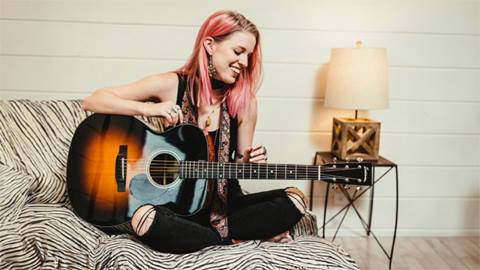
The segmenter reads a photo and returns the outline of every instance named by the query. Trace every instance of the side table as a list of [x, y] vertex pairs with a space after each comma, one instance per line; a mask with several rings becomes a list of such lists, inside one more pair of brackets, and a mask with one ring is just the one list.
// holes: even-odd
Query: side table
[[[339, 184], [327, 183], [324, 207], [324, 215], [322, 228], [322, 237], [325, 238], [325, 226], [329, 223], [345, 210], [345, 212], [337, 228], [332, 241], [334, 240], [350, 208], [354, 208], [353, 209], [360, 220], [368, 236], [372, 235], [389, 260], [389, 269], [391, 269], [396, 238], [398, 221], [398, 165], [380, 156], [377, 161], [369, 161], [372, 165], [372, 178], [371, 185], [364, 186], [364, 190], [359, 186], [357, 186], [352, 196], [346, 189], [347, 184]], [[395, 224], [393, 234], [393, 239], [390, 252], [388, 253], [379, 240], [371, 230], [373, 204], [374, 200], [374, 192], [375, 184], [381, 179], [393, 169], [395, 169], [396, 192], [395, 203]], [[348, 204], [340, 210], [327, 221], [328, 196], [331, 185], [337, 185], [348, 201]], [[347, 162], [356, 163], [356, 161], [349, 161], [339, 160], [330, 152], [316, 152], [314, 163], [316, 165], [332, 164], [338, 162], [346, 163]], [[368, 217], [368, 224], [358, 210], [354, 203], [357, 200], [368, 191], [370, 190], [369, 208]], [[310, 192], [310, 210], [312, 210], [313, 206], [314, 181], [311, 181]], [[375, 173], [376, 168], [385, 168], [386, 170], [380, 177], [376, 178]], [[351, 187], [356, 185], [347, 185]]]

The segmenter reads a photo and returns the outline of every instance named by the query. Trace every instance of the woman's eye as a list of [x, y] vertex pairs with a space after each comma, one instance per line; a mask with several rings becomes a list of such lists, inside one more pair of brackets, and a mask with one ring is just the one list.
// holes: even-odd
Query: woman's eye
[[234, 51], [236, 55], [239, 55], [243, 52], [239, 51], [236, 50]]

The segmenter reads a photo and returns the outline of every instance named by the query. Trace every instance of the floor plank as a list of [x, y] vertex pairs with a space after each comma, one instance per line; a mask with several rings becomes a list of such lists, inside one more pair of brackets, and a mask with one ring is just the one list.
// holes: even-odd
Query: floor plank
[[[476, 270], [480, 269], [480, 237], [398, 237], [395, 246], [392, 267], [391, 269], [398, 270], [458, 270], [469, 269]], [[387, 258], [376, 242], [372, 237], [338, 237], [334, 242], [341, 245], [354, 258], [361, 269], [370, 270], [375, 270], [388, 269], [389, 262]], [[378, 238], [386, 250], [390, 253], [391, 243], [391, 238], [385, 237]]]

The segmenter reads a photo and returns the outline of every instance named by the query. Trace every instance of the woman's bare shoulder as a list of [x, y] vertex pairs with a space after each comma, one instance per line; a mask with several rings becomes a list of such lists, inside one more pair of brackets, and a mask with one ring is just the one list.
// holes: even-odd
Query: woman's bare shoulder
[[154, 74], [147, 77], [143, 79], [146, 88], [150, 90], [152, 96], [157, 98], [163, 101], [167, 100], [171, 100], [175, 101], [176, 99], [177, 90], [179, 81], [177, 73], [173, 72], [165, 72], [167, 73]]

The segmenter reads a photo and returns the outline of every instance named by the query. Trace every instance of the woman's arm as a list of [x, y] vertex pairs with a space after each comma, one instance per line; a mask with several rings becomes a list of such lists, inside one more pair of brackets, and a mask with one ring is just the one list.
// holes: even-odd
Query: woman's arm
[[[161, 74], [148, 76], [140, 80], [130, 84], [120, 86], [103, 88], [95, 90], [91, 95], [86, 97], [83, 101], [82, 106], [84, 110], [100, 113], [130, 115], [157, 116], [164, 116], [169, 124], [173, 124], [184, 119], [180, 111], [178, 116], [171, 116], [170, 110], [175, 106], [178, 83], [178, 79], [176, 73], [171, 72]], [[157, 103], [145, 103], [150, 100], [160, 101]]]
[[256, 125], [257, 117], [257, 101], [255, 97], [250, 103], [247, 108], [238, 114], [238, 118], [239, 126], [238, 124], [237, 149], [237, 153], [235, 159], [236, 162], [248, 162], [265, 163], [267, 159], [267, 154], [264, 147], [260, 145], [253, 147], [253, 139]]

